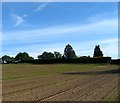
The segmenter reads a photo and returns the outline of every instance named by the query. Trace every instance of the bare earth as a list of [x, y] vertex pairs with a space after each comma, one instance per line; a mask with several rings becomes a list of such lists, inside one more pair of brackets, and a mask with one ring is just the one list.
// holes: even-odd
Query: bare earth
[[[34, 77], [29, 79], [13, 80], [7, 80], [3, 82], [3, 101], [109, 101], [111, 97], [113, 102], [118, 100], [112, 96], [111, 92], [118, 88], [118, 73], [100, 73], [102, 74], [93, 75], [71, 74], [62, 74], [56, 75], [58, 74], [53, 74], [45, 76], [39, 77]], [[116, 98], [118, 94], [116, 93], [115, 93], [116, 97], [115, 95]]]

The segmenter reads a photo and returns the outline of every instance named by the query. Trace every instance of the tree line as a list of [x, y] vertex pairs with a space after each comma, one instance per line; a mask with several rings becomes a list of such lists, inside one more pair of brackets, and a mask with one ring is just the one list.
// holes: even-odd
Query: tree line
[[[65, 60], [70, 59], [72, 59], [81, 58], [77, 56], [73, 48], [69, 43], [68, 45], [65, 46], [67, 47], [65, 47], [63, 55], [61, 53], [57, 51], [53, 52], [55, 53], [49, 52], [44, 51], [42, 54], [37, 56], [38, 60], [49, 60], [53, 59], [51, 60], [56, 59], [67, 59]], [[2, 56], [2, 61], [9, 63], [20, 62], [21, 61], [30, 60], [34, 60], [34, 58], [30, 56], [27, 52], [22, 52], [18, 53], [15, 57], [11, 57], [7, 55]], [[103, 57], [103, 53], [100, 48], [100, 45], [96, 45], [94, 50], [93, 57]], [[91, 56], [82, 56], [85, 57], [89, 58]]]

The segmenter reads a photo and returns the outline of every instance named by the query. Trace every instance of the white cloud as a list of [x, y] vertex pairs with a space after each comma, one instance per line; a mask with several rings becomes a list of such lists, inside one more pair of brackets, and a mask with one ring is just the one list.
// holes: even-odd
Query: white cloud
[[37, 29], [22, 31], [6, 32], [3, 33], [3, 40], [7, 42], [10, 42], [15, 41], [20, 42], [18, 41], [33, 43], [31, 42], [50, 40], [49, 38], [56, 40], [54, 39], [59, 38], [67, 38], [69, 35], [69, 38], [74, 39], [72, 38], [78, 37], [82, 35], [90, 36], [99, 35], [110, 34], [108, 35], [112, 34], [112, 35], [117, 33], [117, 27], [118, 23], [116, 19], [111, 19], [113, 20], [109, 20], [101, 21], [89, 24], [81, 25], [72, 25], [68, 24], [70, 25], [57, 26], [41, 29]]
[[54, 0], [48, 0], [48, 1], [38, 6], [34, 11], [37, 12], [42, 10], [52, 1]]
[[[11, 14], [11, 15], [15, 22], [15, 25], [13, 26], [17, 27], [24, 23], [25, 21], [24, 17], [19, 16], [15, 14]], [[28, 15], [23, 15], [26, 16]]]
[[26, 14], [24, 14], [23, 17], [24, 18], [28, 17], [28, 15]]

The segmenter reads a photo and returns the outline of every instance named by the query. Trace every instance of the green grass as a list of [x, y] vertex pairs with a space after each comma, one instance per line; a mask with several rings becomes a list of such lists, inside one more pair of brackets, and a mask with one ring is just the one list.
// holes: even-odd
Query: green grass
[[66, 72], [71, 72], [73, 71], [78, 72], [83, 71], [98, 70], [107, 70], [114, 67], [118, 67], [114, 65], [104, 64], [48, 64], [40, 65], [24, 64], [4, 64], [3, 66], [2, 64], [2, 69], [3, 75], [2, 80], [7, 80], [20, 79], [33, 77], [40, 76], [44, 76], [54, 74], [60, 74]]

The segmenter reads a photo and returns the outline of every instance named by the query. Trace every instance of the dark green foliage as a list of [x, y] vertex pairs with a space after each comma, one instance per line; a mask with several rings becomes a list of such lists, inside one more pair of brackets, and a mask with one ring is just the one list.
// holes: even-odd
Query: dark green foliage
[[20, 53], [22, 52], [19, 53], [16, 55], [15, 60], [19, 61], [26, 60], [33, 60], [35, 58], [28, 56], [30, 55], [26, 52]]
[[33, 57], [29, 57], [29, 60], [34, 60], [34, 58]]
[[62, 58], [62, 54], [60, 52], [56, 52], [55, 50], [54, 55], [56, 59], [58, 59]]
[[99, 45], [95, 47], [93, 57], [103, 57], [103, 54], [101, 50], [100, 51], [100, 46]]
[[67, 59], [71, 59], [76, 58], [76, 56], [75, 52], [72, 47], [72, 46], [68, 44], [65, 48], [64, 51], [64, 57]]
[[112, 64], [116, 64], [120, 65], [120, 59], [113, 59], [113, 61], [112, 59], [110, 63]]
[[90, 58], [90, 56], [82, 56], [79, 58]]
[[14, 62], [14, 58], [6, 55], [5, 55], [3, 56], [2, 57], [2, 61], [5, 61], [9, 63], [13, 63]]
[[38, 59], [44, 60], [51, 59], [55, 59], [55, 57], [53, 53], [49, 52], [43, 52], [42, 55], [38, 55]]
[[111, 57], [101, 57], [93, 58], [87, 57], [89, 58], [82, 58], [68, 59], [61, 59], [63, 58], [59, 59], [46, 59], [32, 60], [23, 61], [20, 63], [27, 63], [40, 64], [49, 64], [62, 63], [71, 63], [69, 64], [74, 63], [110, 63], [111, 59]]

